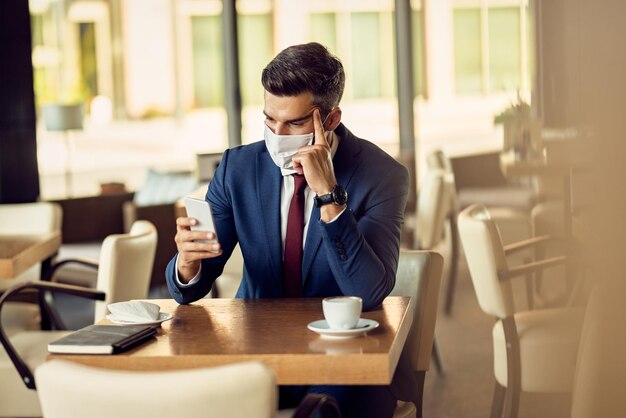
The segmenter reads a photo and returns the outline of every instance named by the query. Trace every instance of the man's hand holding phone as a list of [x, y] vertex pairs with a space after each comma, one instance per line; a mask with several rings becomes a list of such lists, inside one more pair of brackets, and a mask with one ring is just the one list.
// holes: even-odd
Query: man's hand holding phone
[[217, 257], [222, 254], [222, 250], [217, 238], [209, 204], [206, 201], [189, 197], [185, 197], [185, 204], [188, 217], [180, 217], [176, 219], [177, 229], [175, 240], [179, 254], [177, 267], [180, 280], [185, 283], [192, 279], [199, 271], [201, 260]]

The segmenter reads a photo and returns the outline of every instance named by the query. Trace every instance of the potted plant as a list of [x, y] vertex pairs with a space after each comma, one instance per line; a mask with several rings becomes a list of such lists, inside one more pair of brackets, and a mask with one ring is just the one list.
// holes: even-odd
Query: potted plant
[[519, 93], [516, 101], [512, 103], [502, 111], [494, 116], [494, 124], [502, 124], [504, 137], [503, 146], [504, 150], [508, 150], [512, 149], [523, 157], [530, 150], [531, 144], [531, 126], [533, 125], [531, 121], [531, 106], [521, 98]]

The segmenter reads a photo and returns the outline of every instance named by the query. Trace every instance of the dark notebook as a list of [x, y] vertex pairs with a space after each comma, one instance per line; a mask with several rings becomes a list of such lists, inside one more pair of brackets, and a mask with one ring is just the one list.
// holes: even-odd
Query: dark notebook
[[115, 354], [126, 350], [150, 338], [156, 334], [156, 329], [151, 326], [141, 325], [114, 326], [110, 325], [90, 325], [48, 344], [48, 351], [51, 353], [68, 354]]

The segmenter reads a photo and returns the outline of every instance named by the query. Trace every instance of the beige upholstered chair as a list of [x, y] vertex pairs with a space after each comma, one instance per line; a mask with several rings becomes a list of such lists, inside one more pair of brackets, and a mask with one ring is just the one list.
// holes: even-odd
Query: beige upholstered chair
[[228, 298], [234, 298], [241, 282], [243, 275], [244, 261], [240, 246], [238, 244], [234, 249], [229, 259], [225, 265], [222, 274], [216, 279], [215, 284], [211, 291], [211, 297]]
[[99, 260], [73, 259], [62, 260], [53, 267], [53, 274], [68, 264], [75, 263], [94, 268], [98, 270], [96, 288], [106, 294], [106, 299], [102, 302], [97, 302], [94, 315], [94, 323], [104, 318], [107, 304], [126, 300], [147, 298], [158, 238], [156, 229], [150, 221], [140, 220], [134, 222], [128, 234], [115, 234], [107, 236], [103, 242]]
[[458, 220], [460, 236], [465, 252], [470, 273], [481, 310], [497, 319], [493, 328], [494, 368], [496, 383], [491, 414], [493, 418], [501, 416], [504, 403], [506, 417], [516, 417], [518, 412], [520, 392], [539, 392], [543, 393], [570, 392], [572, 388], [583, 310], [578, 308], [537, 309], [530, 311], [521, 311], [515, 306], [511, 284], [512, 278], [533, 273], [565, 262], [565, 257], [558, 257], [512, 267], [507, 263], [507, 255], [531, 247], [541, 240], [536, 239], [503, 247], [498, 229], [484, 206], [472, 205], [461, 212]]
[[418, 383], [414, 396], [415, 402], [399, 402], [393, 418], [413, 418], [422, 416], [422, 402], [425, 374], [429, 367], [433, 344], [438, 302], [438, 298], [443, 265], [443, 258], [440, 254], [430, 251], [421, 251], [401, 250], [395, 286], [390, 295], [401, 296], [410, 296], [414, 299], [413, 322], [402, 355], [407, 355], [416, 374]]
[[[137, 417], [174, 418], [201, 418], [271, 418], [276, 414], [277, 394], [274, 373], [261, 362], [245, 362], [210, 368], [174, 371], [148, 372], [104, 370], [57, 360], [45, 363], [35, 371], [43, 414], [45, 418], [104, 417], [133, 418]], [[321, 407], [323, 416], [339, 417], [334, 401], [327, 397], [312, 396], [307, 398], [295, 412], [296, 417], [313, 417]]]
[[[10, 234], [31, 234], [35, 235], [42, 234], [48, 234], [56, 231], [61, 232], [62, 213], [60, 205], [48, 202], [36, 202], [32, 203], [12, 204], [0, 204], [0, 234], [12, 235]], [[11, 334], [24, 329], [34, 330], [39, 328], [40, 322], [39, 308], [36, 304], [15, 302], [6, 304], [2, 322], [6, 333]], [[7, 280], [0, 280], [0, 292], [22, 282], [40, 280], [41, 270], [41, 265], [37, 264], [26, 271], [16, 278]]]
[[[421, 184], [419, 193], [415, 235], [416, 240], [414, 245], [416, 249], [446, 252], [444, 248], [446, 243], [444, 239], [446, 234], [450, 235], [450, 229], [446, 230], [444, 226], [451, 212], [451, 193], [449, 188], [453, 186], [444, 170], [437, 168], [429, 168]], [[435, 339], [432, 354], [438, 371], [443, 374], [443, 360], [436, 339]], [[456, 242], [456, 238], [453, 238], [452, 254], [448, 258], [452, 260], [452, 264], [448, 270], [452, 275], [456, 275], [456, 259], [454, 255]]]
[[97, 417], [145, 417], [228, 418], [251, 417], [268, 418], [273, 417], [277, 403], [277, 396], [274, 374], [267, 366], [257, 362], [240, 363], [218, 367], [175, 371], [151, 372], [134, 372], [99, 369], [64, 361], [50, 361], [40, 366], [35, 373], [43, 415], [47, 418]]
[[[99, 262], [78, 261], [84, 264], [98, 268], [98, 277], [97, 290], [82, 287], [52, 283], [38, 283], [31, 285], [100, 300], [95, 307], [94, 322], [104, 318], [106, 304], [125, 300], [146, 298], [156, 244], [157, 234], [152, 224], [146, 221], [137, 221], [129, 234], [117, 234], [107, 237], [104, 241]], [[0, 416], [41, 416], [36, 392], [32, 390], [35, 386], [32, 374], [36, 367], [44, 361], [47, 354], [47, 343], [68, 333], [68, 331], [27, 331], [16, 333], [9, 338], [1, 327], [0, 336], [5, 349], [0, 354]], [[0, 300], [0, 319], [3, 314], [4, 296]], [[54, 318], [53, 323], [62, 326], [62, 319]], [[5, 293], [17, 293], [19, 289], [15, 287]], [[77, 259], [59, 262], [60, 266]]]
[[[47, 344], [52, 341], [68, 334], [71, 331], [26, 331], [14, 334], [9, 338], [0, 326], [0, 342], [3, 348], [0, 354], [0, 417], [41, 417], [41, 412], [35, 388], [33, 373], [36, 367], [44, 362], [47, 355]], [[55, 291], [89, 298], [103, 300], [105, 295], [95, 290], [75, 286], [44, 282], [25, 282], [8, 289], [0, 298], [0, 317], [3, 313], [3, 308], [7, 299], [23, 290]]]

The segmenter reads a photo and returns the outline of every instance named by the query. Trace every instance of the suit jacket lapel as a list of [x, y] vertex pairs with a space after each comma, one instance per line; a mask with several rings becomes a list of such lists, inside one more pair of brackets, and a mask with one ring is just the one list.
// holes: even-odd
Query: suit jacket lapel
[[256, 167], [256, 180], [257, 198], [265, 231], [265, 235], [270, 254], [270, 260], [272, 272], [272, 276], [278, 289], [282, 292], [282, 248], [280, 220], [281, 211], [280, 204], [281, 182], [281, 172], [271, 159], [266, 151], [257, 154]]
[[[336, 131], [340, 138], [339, 146], [333, 160], [335, 175], [338, 184], [347, 188], [354, 173], [358, 165], [357, 157], [360, 150], [360, 145], [350, 131], [341, 124]], [[314, 206], [311, 213], [304, 250], [302, 268], [302, 273], [303, 281], [306, 281], [313, 261], [319, 250], [322, 238], [321, 231], [318, 224], [320, 217], [320, 209]], [[347, 209], [349, 211], [349, 203]]]

